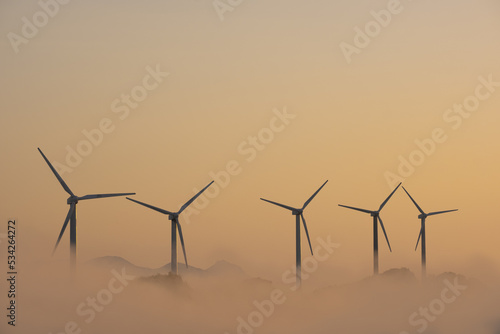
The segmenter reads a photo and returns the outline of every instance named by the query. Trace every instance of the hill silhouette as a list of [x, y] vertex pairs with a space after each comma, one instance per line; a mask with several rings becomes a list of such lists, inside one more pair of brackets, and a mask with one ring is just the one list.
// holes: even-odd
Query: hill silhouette
[[[125, 267], [126, 272], [132, 275], [143, 277], [148, 277], [160, 274], [165, 275], [169, 274], [171, 269], [171, 264], [168, 263], [158, 268], [150, 268], [138, 266], [119, 256], [105, 256], [103, 257], [95, 258], [87, 262], [86, 264], [100, 269], [113, 270], [111, 269], [120, 270]], [[210, 277], [225, 276], [234, 278], [245, 279], [249, 278], [241, 267], [224, 260], [220, 260], [206, 269], [203, 269], [192, 266], [186, 267], [185, 263], [178, 263], [178, 274], [183, 276], [202, 277]]]

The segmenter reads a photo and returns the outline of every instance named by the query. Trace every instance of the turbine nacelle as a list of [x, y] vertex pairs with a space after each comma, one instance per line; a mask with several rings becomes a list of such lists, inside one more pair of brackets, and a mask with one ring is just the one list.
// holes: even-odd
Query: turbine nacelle
[[419, 214], [418, 217], [419, 219], [423, 219], [427, 218], [428, 215], [426, 214]]
[[303, 210], [293, 210], [292, 213], [292, 215], [297, 216], [297, 215], [301, 215], [303, 212]]
[[378, 217], [379, 215], [379, 211], [375, 211], [370, 213], [371, 217]]
[[174, 213], [170, 214], [169, 213], [168, 218], [169, 220], [173, 220], [178, 218], [179, 214], [177, 213], [174, 214]]
[[68, 205], [73, 204], [77, 204], [78, 202], [78, 197], [76, 196], [70, 196], [69, 198], [68, 196], [67, 203]]

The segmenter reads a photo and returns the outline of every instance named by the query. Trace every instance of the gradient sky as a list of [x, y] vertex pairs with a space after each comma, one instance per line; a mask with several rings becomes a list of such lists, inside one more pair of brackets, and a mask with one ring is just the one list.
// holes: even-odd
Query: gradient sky
[[[52, 162], [65, 163], [68, 146], [74, 149], [86, 138], [81, 131], [97, 129], [102, 119], [109, 119], [114, 128], [73, 171], [61, 175], [77, 195], [107, 192], [137, 192], [136, 199], [173, 211], [211, 180], [210, 173], [224, 170], [228, 162], [238, 160], [241, 170], [199, 214], [191, 216], [183, 228], [190, 264], [205, 268], [221, 258], [239, 264], [251, 274], [275, 279], [294, 264], [294, 219], [288, 212], [258, 200], [262, 197], [298, 207], [326, 180], [330, 181], [305, 212], [312, 241], [329, 236], [342, 246], [324, 265], [327, 280], [364, 277], [372, 271], [371, 217], [336, 206], [340, 203], [375, 210], [391, 190], [385, 172], [397, 173], [400, 155], [407, 159], [417, 148], [415, 141], [430, 138], [433, 129], [442, 128], [447, 138], [403, 183], [424, 210], [433, 211], [457, 208], [461, 211], [428, 219], [428, 272], [472, 270], [477, 263], [500, 263], [498, 205], [499, 199], [500, 87], [455, 129], [443, 118], [447, 110], [474, 94], [480, 76], [500, 83], [499, 2], [491, 0], [401, 1], [401, 11], [348, 63], [339, 46], [342, 42], [354, 44], [355, 29], [375, 20], [370, 12], [387, 8], [388, 1], [244, 1], [220, 19], [210, 0], [156, 1], [73, 1], [65, 5], [15, 53], [7, 34], [22, 34], [23, 21], [41, 10], [37, 1], [2, 1], [0, 5], [2, 111], [0, 115], [1, 157], [0, 221], [13, 217], [19, 220], [19, 251], [26, 264], [48, 260], [68, 208], [65, 193], [35, 148], [40, 147]], [[140, 266], [159, 267], [170, 261], [170, 227], [166, 217], [120, 198], [80, 202], [78, 209], [78, 249], [80, 261], [107, 255], [121, 256]], [[391, 255], [381, 238], [381, 270], [405, 266], [419, 273], [419, 252], [413, 251], [419, 229], [418, 212], [402, 190], [397, 192], [382, 214], [394, 251]], [[157, 67], [170, 74], [126, 117], [113, 111], [112, 102], [142, 83], [148, 69]], [[270, 125], [275, 109], [296, 115], [250, 162], [240, 150], [251, 146], [244, 143]], [[67, 259], [69, 235], [65, 235], [54, 259]], [[303, 254], [307, 256], [307, 244], [303, 243]]]

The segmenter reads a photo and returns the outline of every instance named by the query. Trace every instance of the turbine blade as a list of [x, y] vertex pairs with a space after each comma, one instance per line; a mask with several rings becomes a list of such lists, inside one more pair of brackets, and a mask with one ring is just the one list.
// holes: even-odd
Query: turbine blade
[[186, 266], [186, 268], [189, 268], [186, 253], [185, 246], [183, 237], [182, 230], [181, 226], [178, 220], [177, 219], [176, 223], [179, 233], [179, 235], [183, 252]]
[[69, 221], [72, 214], [73, 214], [75, 205], [73, 204], [71, 204], [68, 213], [64, 222], [61, 230], [54, 248], [52, 254], [52, 256], [55, 252], [57, 248], [64, 233]]
[[38, 150], [58, 180], [61, 185], [68, 194], [72, 196], [76, 196], [73, 193], [52, 165], [41, 150], [38, 147]]
[[458, 209], [453, 209], [455, 210], [450, 210], [442, 211], [434, 212], [427, 214], [428, 216], [437, 215], [439, 214], [451, 212], [458, 211]]
[[260, 198], [260, 199], [264, 201], [281, 207], [292, 211], [296, 211], [297, 209], [294, 208], [286, 205], [271, 201], [266, 199]]
[[162, 209], [161, 209], [145, 203], [132, 199], [128, 197], [125, 198], [131, 201], [132, 201], [149, 208], [151, 209], [167, 215], [171, 214], [173, 213], [166, 210]]
[[311, 253], [311, 255], [314, 255], [313, 252], [310, 239], [306, 223], [305, 219], [303, 215], [304, 214], [299, 215], [301, 216], [303, 224], [305, 230], [309, 245]]
[[402, 184], [401, 181], [398, 185], [380, 206], [378, 211], [381, 211], [384, 206], [385, 206], [388, 201], [393, 195], [396, 191], [401, 185]]
[[328, 181], [329, 180], [325, 181], [321, 187], [305, 202], [302, 208], [303, 211], [312, 200], [326, 184]]
[[339, 206], [347, 208], [354, 210], [360, 211], [362, 212], [371, 214], [372, 212], [372, 211], [359, 208], [338, 204]]
[[80, 197], [78, 197], [78, 200], [85, 200], [99, 198], [115, 197], [120, 196], [135, 195], [135, 193], [114, 193], [110, 194], [95, 194], [87, 195]]
[[420, 239], [422, 235], [422, 229], [421, 227], [420, 231], [417, 241], [415, 249], [415, 251], [417, 250]]
[[379, 217], [381, 216], [377, 216], [380, 223], [386, 240], [390, 250], [392, 253], [392, 251], [388, 237], [386, 233], [386, 231], [383, 223], [381, 218]]
[[179, 214], [183, 211], [199, 196], [213, 183], [215, 182], [213, 181], [212, 181], [205, 187], [194, 196], [187, 202], [182, 206], [178, 213]]
[[420, 213], [425, 215], [425, 213], [416, 202], [404, 187], [404, 186], [402, 187], [409, 197], [414, 204], [420, 212]]

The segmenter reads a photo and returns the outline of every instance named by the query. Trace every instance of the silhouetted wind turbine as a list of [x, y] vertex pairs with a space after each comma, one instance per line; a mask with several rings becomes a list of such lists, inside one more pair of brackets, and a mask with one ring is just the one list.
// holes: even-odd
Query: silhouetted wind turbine
[[67, 200], [67, 203], [70, 207], [54, 248], [52, 254], [54, 253], [58, 246], [67, 226], [70, 220], [70, 261], [71, 273], [74, 274], [76, 266], [76, 258], [77, 254], [76, 247], [77, 242], [76, 231], [76, 206], [78, 201], [91, 199], [120, 196], [133, 195], [136, 193], [123, 193], [101, 194], [93, 194], [80, 197], [76, 196], [70, 189], [52, 165], [41, 150], [38, 147], [38, 150], [56, 177], [63, 188], [70, 196]]
[[200, 191], [182, 206], [178, 212], [172, 212], [147, 204], [127, 197], [127, 199], [134, 202], [161, 213], [168, 215], [168, 218], [171, 222], [171, 272], [176, 275], [178, 274], [177, 267], [177, 230], [179, 231], [179, 235], [184, 256], [185, 260], [186, 267], [188, 267], [188, 263], [185, 248], [183, 236], [181, 226], [179, 222], [179, 215], [199, 196], [215, 181], [212, 181], [204, 188]]
[[379, 268], [378, 245], [378, 223], [379, 221], [382, 229], [390, 251], [392, 251], [384, 225], [382, 220], [380, 217], [380, 212], [395, 192], [401, 186], [401, 182], [391, 193], [380, 206], [378, 210], [374, 211], [343, 205], [339, 204], [339, 206], [359, 211], [370, 214], [373, 218], [373, 247], [374, 251], [373, 255], [374, 267], [374, 275], [377, 275], [379, 272]]
[[425, 225], [425, 221], [428, 216], [431, 216], [451, 212], [458, 211], [458, 209], [442, 211], [427, 213], [425, 213], [411, 196], [405, 188], [403, 187], [404, 190], [417, 208], [421, 214], [417, 216], [421, 221], [421, 227], [417, 242], [415, 249], [416, 250], [418, 246], [420, 239], [422, 239], [421, 248], [421, 254], [422, 276], [423, 281], [426, 277], [426, 242]]
[[325, 185], [329, 181], [327, 180], [304, 204], [301, 209], [295, 208], [275, 202], [261, 198], [259, 199], [292, 211], [292, 215], [296, 215], [296, 283], [299, 288], [301, 284], [301, 253], [300, 230], [300, 218], [302, 218], [303, 225], [305, 230], [309, 245], [311, 253], [312, 255], [313, 252], [305, 219], [303, 215], [303, 212], [308, 205], [312, 200]]

